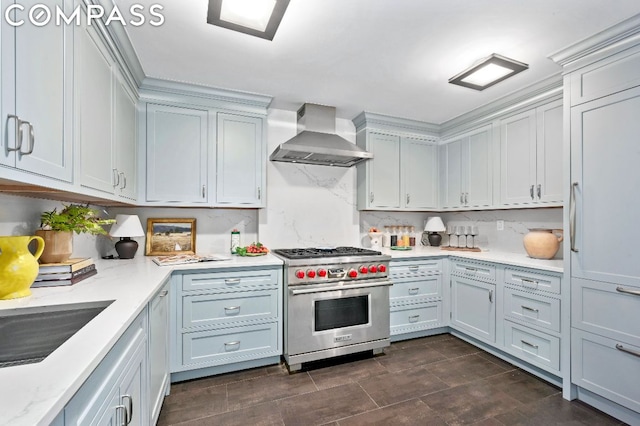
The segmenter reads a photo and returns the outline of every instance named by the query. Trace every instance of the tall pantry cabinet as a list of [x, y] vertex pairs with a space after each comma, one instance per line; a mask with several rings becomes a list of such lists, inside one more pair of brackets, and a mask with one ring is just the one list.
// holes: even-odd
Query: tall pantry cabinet
[[565, 220], [569, 242], [565, 251], [565, 272], [571, 281], [571, 378], [578, 398], [630, 424], [640, 424], [640, 320], [640, 266], [637, 253], [640, 230], [638, 223], [640, 198], [636, 196], [640, 175], [640, 40], [640, 14], [590, 39], [556, 54], [553, 59], [565, 66], [565, 111], [570, 123], [565, 122], [570, 154], [570, 170], [566, 184], [569, 200], [565, 207]]

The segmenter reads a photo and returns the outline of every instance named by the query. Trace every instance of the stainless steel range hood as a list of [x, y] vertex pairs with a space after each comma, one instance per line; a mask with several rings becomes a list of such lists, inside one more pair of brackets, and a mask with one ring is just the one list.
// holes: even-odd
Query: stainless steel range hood
[[373, 154], [366, 151], [336, 134], [335, 119], [335, 107], [306, 103], [297, 112], [298, 134], [287, 142], [279, 145], [269, 157], [271, 161], [277, 161], [341, 167], [350, 167], [362, 161], [373, 158]]

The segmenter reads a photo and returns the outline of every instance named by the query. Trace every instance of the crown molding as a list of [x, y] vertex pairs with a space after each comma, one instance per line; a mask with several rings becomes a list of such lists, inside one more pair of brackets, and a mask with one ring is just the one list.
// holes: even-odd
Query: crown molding
[[357, 132], [365, 128], [373, 128], [383, 130], [392, 131], [396, 133], [409, 133], [413, 135], [420, 135], [434, 138], [438, 138], [440, 130], [440, 126], [436, 124], [396, 117], [364, 111], [356, 117], [352, 119]]
[[189, 83], [146, 77], [142, 82], [140, 86], [140, 95], [143, 100], [160, 101], [165, 100], [171, 102], [182, 101], [186, 104], [195, 105], [199, 105], [206, 107], [229, 108], [235, 110], [243, 110], [262, 114], [266, 114], [268, 108], [273, 98], [270, 96], [238, 91], [217, 88]]
[[557, 51], [548, 56], [550, 59], [564, 67], [571, 65], [595, 52], [605, 50], [609, 48], [618, 48], [624, 45], [630, 46], [634, 44], [640, 43], [640, 13], [606, 29]]

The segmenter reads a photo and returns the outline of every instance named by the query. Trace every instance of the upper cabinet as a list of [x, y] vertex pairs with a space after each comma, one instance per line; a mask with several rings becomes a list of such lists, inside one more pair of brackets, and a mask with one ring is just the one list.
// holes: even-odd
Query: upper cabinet
[[[71, 182], [73, 177], [72, 127], [73, 57], [73, 27], [68, 25], [55, 25], [54, 20], [44, 26], [37, 26], [27, 23], [13, 28], [2, 18], [0, 37], [2, 55], [1, 60], [1, 113], [0, 164], [66, 182]], [[46, 4], [51, 8], [59, 8], [69, 15], [73, 9], [73, 0], [53, 0]], [[21, 3], [27, 10], [38, 2], [30, 1]]]
[[[410, 133], [395, 120], [383, 124], [375, 114], [364, 113], [354, 119], [357, 131], [357, 145], [373, 154], [373, 158], [357, 165], [358, 210], [431, 210], [437, 208], [437, 181], [438, 175], [436, 138], [416, 126], [418, 122], [414, 122], [415, 132]], [[410, 120], [402, 120], [405, 124]]]
[[204, 204], [208, 202], [208, 110], [152, 104], [147, 104], [146, 109], [146, 132], [147, 136], [146, 165], [146, 201], [155, 202]]
[[264, 200], [266, 176], [264, 172], [266, 144], [263, 135], [264, 118], [224, 113], [217, 113], [216, 167], [216, 204], [231, 207], [264, 207]]
[[[271, 98], [257, 95], [248, 95], [196, 86], [155, 80], [145, 80], [141, 89], [139, 145], [139, 168], [146, 170], [143, 180], [137, 186], [144, 195], [142, 204], [158, 206], [190, 206], [256, 208], [265, 207], [266, 159], [266, 110]], [[236, 98], [237, 103], [229, 101]]]
[[440, 151], [439, 159], [440, 163], [440, 206], [445, 209], [454, 208], [469, 208], [488, 207], [493, 204], [493, 185], [491, 137], [491, 130], [490, 126], [472, 132], [445, 143], [439, 147]]
[[107, 47], [107, 41], [95, 22], [90, 26], [86, 24], [86, 17], [81, 13], [82, 25], [76, 27], [75, 38], [75, 122], [76, 146], [79, 151], [78, 179], [81, 186], [104, 194], [133, 201], [137, 200], [136, 177], [136, 99], [124, 78], [113, 54]]
[[561, 205], [563, 196], [562, 183], [563, 119], [561, 99], [501, 120], [500, 121], [500, 148], [501, 152], [500, 171], [500, 204], [507, 206], [513, 205], [551, 204]]

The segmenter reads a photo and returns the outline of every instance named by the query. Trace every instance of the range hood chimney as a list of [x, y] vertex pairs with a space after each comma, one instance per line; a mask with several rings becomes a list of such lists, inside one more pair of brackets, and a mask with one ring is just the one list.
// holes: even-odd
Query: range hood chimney
[[271, 161], [277, 161], [318, 165], [345, 167], [350, 167], [360, 162], [373, 158], [373, 154], [361, 149], [356, 145], [337, 135], [335, 117], [337, 108], [321, 105], [306, 103], [297, 111], [297, 124], [298, 134], [287, 142], [279, 145], [269, 157]]

